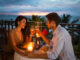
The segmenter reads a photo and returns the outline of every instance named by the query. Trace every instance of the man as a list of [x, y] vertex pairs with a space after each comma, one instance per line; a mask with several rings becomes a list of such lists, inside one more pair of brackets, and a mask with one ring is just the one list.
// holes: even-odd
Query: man
[[51, 28], [54, 32], [53, 31], [53, 36], [51, 41], [44, 37], [44, 36], [39, 30], [37, 31], [46, 43], [49, 44], [50, 48], [51, 47], [47, 53], [48, 54], [48, 58], [50, 58], [50, 60], [54, 60], [58, 58], [59, 56], [59, 60], [76, 60], [75, 57], [72, 45], [71, 37], [67, 30], [60, 25], [60, 18], [57, 13], [51, 13], [47, 15], [46, 14], [47, 20], [46, 24], [48, 28]]

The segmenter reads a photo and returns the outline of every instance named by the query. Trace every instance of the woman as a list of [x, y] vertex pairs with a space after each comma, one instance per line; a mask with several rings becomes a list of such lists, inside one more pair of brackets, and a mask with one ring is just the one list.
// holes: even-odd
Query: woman
[[[32, 38], [32, 36], [34, 34], [34, 31], [31, 31], [30, 37], [28, 36], [29, 35], [29, 26], [27, 21], [27, 18], [23, 16], [18, 16], [15, 21], [15, 25], [16, 27], [10, 31], [9, 36], [10, 36], [11, 43], [12, 45], [9, 46], [13, 46], [14, 51], [15, 49], [14, 60], [25, 60], [23, 59], [23, 55], [25, 55], [25, 50], [22, 49], [23, 46], [24, 44], [27, 41], [27, 42], [30, 42]], [[26, 32], [26, 31], [28, 31]], [[29, 37], [29, 38], [28, 38]], [[26, 40], [26, 41], [25, 40]], [[27, 40], [28, 40], [28, 41]], [[26, 53], [27, 53], [27, 52]]]

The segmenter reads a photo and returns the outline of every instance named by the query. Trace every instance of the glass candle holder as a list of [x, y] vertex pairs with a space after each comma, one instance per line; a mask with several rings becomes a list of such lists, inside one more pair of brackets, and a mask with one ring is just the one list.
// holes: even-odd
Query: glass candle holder
[[34, 49], [34, 42], [30, 42], [27, 46], [27, 51], [32, 52]]

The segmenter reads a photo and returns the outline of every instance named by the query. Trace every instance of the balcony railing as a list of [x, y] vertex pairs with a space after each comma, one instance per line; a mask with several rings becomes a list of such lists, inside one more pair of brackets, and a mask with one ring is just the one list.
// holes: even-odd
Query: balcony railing
[[[80, 54], [80, 24], [67, 24], [67, 23], [61, 23], [62, 26], [65, 27], [70, 33], [72, 37], [73, 46], [75, 44], [75, 41], [77, 41], [77, 44], [76, 45], [78, 46], [78, 50], [77, 50], [79, 54]], [[2, 20], [0, 21], [0, 37], [1, 35], [4, 35], [5, 39], [6, 40], [7, 37], [6, 36], [8, 35], [8, 33], [10, 31], [10, 29], [12, 29], [15, 28], [15, 21], [2, 21]], [[42, 30], [42, 28], [47, 26], [40, 26]], [[45, 22], [41, 22], [41, 24], [45, 24]], [[77, 39], [75, 35], [77, 35], [78, 37]], [[31, 21], [28, 22], [31, 23]], [[6, 43], [7, 41], [5, 41]], [[75, 39], [76, 38], [76, 40]], [[33, 22], [34, 23], [34, 22]], [[78, 26], [79, 26], [79, 27]], [[80, 56], [80, 55], [79, 55]]]

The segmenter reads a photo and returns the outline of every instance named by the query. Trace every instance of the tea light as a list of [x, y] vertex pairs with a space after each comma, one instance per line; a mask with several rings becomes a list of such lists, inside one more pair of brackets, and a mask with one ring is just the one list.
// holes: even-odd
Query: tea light
[[31, 52], [33, 51], [34, 47], [34, 43], [32, 42], [30, 42], [27, 47], [27, 50]]

